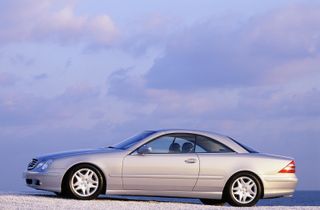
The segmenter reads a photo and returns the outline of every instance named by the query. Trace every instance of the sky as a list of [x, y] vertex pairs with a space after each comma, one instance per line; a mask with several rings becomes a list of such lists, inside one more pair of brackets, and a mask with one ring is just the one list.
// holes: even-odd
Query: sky
[[30, 159], [38, 155], [60, 151], [107, 146], [144, 130], [166, 128], [181, 128], [207, 130], [227, 135], [262, 152], [295, 157], [299, 181], [298, 190], [320, 190], [320, 108], [320, 1], [279, 0], [261, 1], [201, 0], [197, 1], [181, 0], [172, 1], [162, 0], [115, 1], [53, 0], [0, 0], [0, 158], [6, 167], [1, 170], [0, 191], [27, 190], [21, 175]]

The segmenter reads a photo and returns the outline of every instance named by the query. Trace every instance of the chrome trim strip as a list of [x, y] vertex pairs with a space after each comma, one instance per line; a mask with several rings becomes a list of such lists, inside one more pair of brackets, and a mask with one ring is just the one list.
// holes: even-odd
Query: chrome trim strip
[[196, 179], [198, 178], [197, 174], [196, 176], [180, 175], [124, 175], [123, 178], [149, 178], [166, 179]]

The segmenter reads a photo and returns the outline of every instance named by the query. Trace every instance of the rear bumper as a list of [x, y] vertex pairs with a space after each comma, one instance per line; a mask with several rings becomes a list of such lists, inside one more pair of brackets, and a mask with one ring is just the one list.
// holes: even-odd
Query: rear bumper
[[295, 174], [280, 174], [270, 176], [272, 175], [265, 176], [263, 177], [264, 193], [264, 198], [281, 197], [291, 197], [293, 194], [295, 190], [298, 180]]
[[64, 173], [64, 171], [41, 172], [27, 171], [23, 173], [23, 177], [25, 180], [26, 185], [30, 187], [35, 189], [51, 191], [56, 192], [61, 192], [61, 185]]

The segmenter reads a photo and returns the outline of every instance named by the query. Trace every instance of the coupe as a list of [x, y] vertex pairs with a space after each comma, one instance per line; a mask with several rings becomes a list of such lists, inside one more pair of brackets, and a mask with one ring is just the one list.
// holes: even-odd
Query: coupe
[[217, 205], [227, 202], [233, 206], [254, 206], [261, 198], [273, 198], [293, 195], [297, 182], [297, 178], [295, 174], [295, 163], [292, 158], [260, 153], [226, 136], [204, 131], [167, 129], [165, 130], [145, 131], [112, 146], [96, 149], [60, 153], [43, 156], [32, 159], [24, 173], [24, 178], [28, 186], [37, 189], [51, 191], [61, 196], [87, 200], [97, 198], [100, 194], [117, 195], [161, 196], [172, 197], [198, 198], [205, 204]]

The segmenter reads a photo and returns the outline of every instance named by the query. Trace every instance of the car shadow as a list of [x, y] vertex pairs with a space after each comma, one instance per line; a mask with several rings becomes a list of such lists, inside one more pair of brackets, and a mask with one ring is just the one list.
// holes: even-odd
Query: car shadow
[[[105, 200], [120, 201], [125, 201], [146, 202], [168, 202], [181, 203], [198, 204], [202, 204], [199, 199], [178, 198], [163, 197], [159, 197], [135, 196], [113, 196], [101, 195], [95, 200], [99, 200], [101, 201]], [[69, 200], [72, 198], [68, 198], [52, 193], [38, 193], [34, 192], [36, 193], [23, 193], [16, 195], [19, 196], [19, 195], [23, 196], [28, 195], [26, 196], [44, 197], [48, 198], [59, 199]]]

